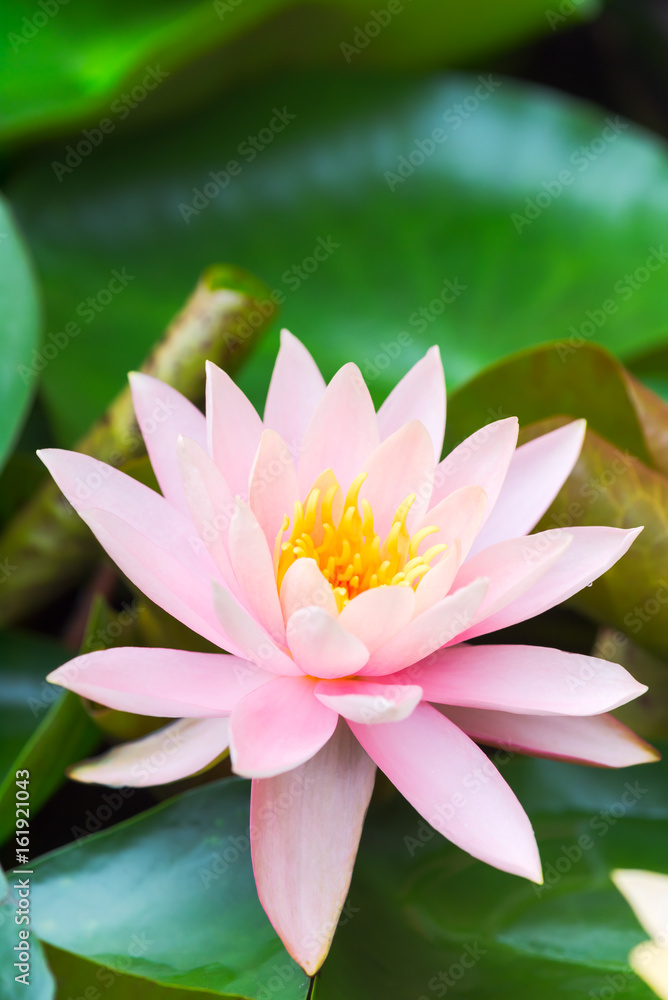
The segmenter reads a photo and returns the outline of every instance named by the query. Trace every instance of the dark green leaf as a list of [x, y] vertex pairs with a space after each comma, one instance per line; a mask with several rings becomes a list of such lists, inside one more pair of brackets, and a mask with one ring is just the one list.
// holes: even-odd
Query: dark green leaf
[[2, 305], [0, 312], [0, 401], [0, 469], [19, 430], [35, 385], [35, 376], [30, 374], [34, 351], [37, 347], [41, 317], [38, 292], [30, 261], [26, 249], [5, 201], [0, 197], [0, 301]]
[[[654, 346], [664, 337], [665, 280], [660, 269], [630, 296], [626, 280], [666, 238], [668, 163], [663, 145], [625, 123], [608, 125], [605, 112], [494, 77], [492, 93], [472, 77], [417, 81], [306, 76], [271, 83], [164, 129], [112, 136], [59, 185], [49, 155], [15, 182], [13, 190], [45, 280], [51, 333], [58, 334], [72, 321], [81, 329], [44, 371], [45, 394], [63, 441], [71, 443], [97, 416], [187, 294], [195, 275], [212, 260], [233, 260], [257, 273], [286, 298], [281, 320], [310, 346], [328, 376], [346, 360], [358, 361], [378, 401], [433, 341], [441, 344], [450, 388], [501, 356], [544, 339], [560, 339], [567, 350], [562, 370], [568, 376], [581, 329], [622, 355]], [[277, 341], [268, 337], [239, 381], [261, 406]], [[512, 220], [552, 184], [567, 169], [574, 180], [519, 232]], [[274, 120], [275, 108], [294, 116], [253, 161], [246, 140]], [[133, 277], [110, 302], [106, 291], [114, 268]], [[616, 310], [598, 327], [586, 314], [611, 298]], [[229, 161], [237, 160], [242, 173], [225, 178]], [[483, 412], [497, 410], [500, 398], [487, 398]], [[430, 136], [439, 127], [448, 138], [438, 145]], [[593, 144], [602, 151], [591, 158], [580, 150]]]
[[[141, 119], [192, 99], [217, 82], [227, 83], [272, 66], [292, 67], [302, 63], [329, 63], [340, 69], [403, 66], [420, 67], [456, 63], [521, 38], [559, 27], [565, 16], [551, 23], [540, 0], [513, 0], [501, 8], [489, 0], [443, 4], [435, 0], [415, 6], [403, 1], [393, 17], [381, 3], [375, 17], [366, 0], [333, 1], [327, 4], [298, 4], [293, 0], [256, 0], [252, 5], [225, 0], [187, 4], [183, 0], [135, 5], [126, 0], [119, 4], [71, 5], [65, 0], [45, 0], [37, 7], [28, 0], [17, 0], [1, 9], [1, 32], [8, 49], [0, 73], [0, 83], [5, 99], [0, 125], [3, 136], [18, 138], [35, 131], [53, 130], [81, 119], [90, 126], [106, 118], [108, 131], [88, 131], [93, 140], [104, 141], [132, 113]], [[588, 0], [567, 17], [571, 23], [596, 11], [596, 4]], [[189, 72], [177, 74], [175, 70], [194, 59], [196, 64]], [[160, 69], [151, 77], [149, 68]]]
[[[251, 868], [248, 835], [248, 784], [230, 779], [191, 791], [132, 820], [35, 861], [34, 896], [35, 929], [42, 940], [104, 966], [167, 985], [208, 990], [223, 996], [241, 996], [266, 1000], [267, 988], [275, 1000], [297, 1000], [306, 996], [309, 980], [288, 956], [259, 905]], [[106, 790], [106, 796], [121, 795], [113, 790]]]

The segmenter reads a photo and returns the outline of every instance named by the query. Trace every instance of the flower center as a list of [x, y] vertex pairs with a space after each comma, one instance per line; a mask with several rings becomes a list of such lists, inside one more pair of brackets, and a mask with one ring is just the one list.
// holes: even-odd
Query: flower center
[[418, 555], [418, 548], [425, 537], [439, 530], [436, 526], [427, 526], [410, 536], [405, 521], [417, 495], [411, 494], [399, 505], [386, 538], [382, 542], [374, 527], [371, 505], [365, 498], [361, 502], [361, 514], [358, 505], [359, 492], [367, 474], [360, 474], [352, 483], [342, 504], [340, 487], [333, 473], [329, 471], [320, 476], [303, 503], [295, 502], [292, 531], [288, 540], [283, 541], [284, 533], [289, 529], [290, 519], [286, 514], [275, 544], [275, 565], [279, 592], [286, 571], [299, 558], [313, 558], [333, 590], [339, 611], [358, 594], [379, 586], [396, 585], [416, 587], [431, 567], [431, 561], [448, 547], [444, 544], [433, 545], [422, 555]]

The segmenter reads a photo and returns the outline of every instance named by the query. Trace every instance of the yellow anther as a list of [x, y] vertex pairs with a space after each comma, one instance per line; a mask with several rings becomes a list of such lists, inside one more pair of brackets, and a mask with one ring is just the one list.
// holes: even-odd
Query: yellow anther
[[409, 546], [409, 556], [411, 559], [416, 558], [419, 546], [424, 539], [429, 535], [439, 531], [438, 527], [434, 526], [428, 526], [421, 529], [412, 536]]
[[439, 529], [435, 527], [424, 527], [411, 538], [406, 523], [408, 514], [416, 498], [415, 493], [408, 496], [398, 507], [384, 542], [376, 533], [371, 505], [367, 499], [359, 500], [359, 494], [366, 477], [364, 472], [352, 482], [341, 505], [340, 487], [329, 469], [318, 480], [303, 502], [295, 502], [292, 530], [287, 541], [282, 541], [291, 524], [288, 516], [284, 518], [275, 544], [274, 559], [279, 590], [287, 570], [298, 558], [313, 558], [332, 588], [339, 611], [360, 592], [382, 586], [416, 586], [430, 568], [429, 561], [445, 549], [445, 545], [436, 545], [423, 555], [418, 557], [418, 549], [423, 539]]

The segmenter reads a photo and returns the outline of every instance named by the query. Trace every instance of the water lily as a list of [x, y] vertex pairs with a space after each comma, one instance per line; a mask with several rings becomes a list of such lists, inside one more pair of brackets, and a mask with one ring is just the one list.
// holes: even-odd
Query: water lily
[[616, 767], [654, 759], [654, 751], [607, 713], [646, 690], [618, 664], [548, 648], [468, 642], [542, 613], [588, 585], [622, 556], [640, 531], [588, 526], [529, 533], [550, 504], [578, 458], [585, 427], [578, 420], [517, 448], [518, 422], [513, 416], [489, 423], [440, 461], [445, 425], [445, 383], [438, 349], [433, 348], [399, 382], [377, 413], [358, 367], [347, 363], [327, 385], [301, 342], [284, 331], [262, 419], [235, 383], [213, 364], [208, 367], [206, 417], [174, 390], [146, 375], [131, 375], [135, 409], [162, 495], [91, 457], [54, 449], [40, 453], [57, 483], [121, 570], [149, 598], [226, 653], [123, 647], [85, 654], [51, 673], [50, 680], [111, 708], [180, 721], [73, 769], [78, 780], [122, 786], [172, 782], [207, 766], [229, 747], [234, 773], [252, 779], [250, 826], [253, 864], [260, 900], [290, 954], [311, 974], [324, 962], [346, 896], [377, 766], [435, 829], [475, 857], [510, 872], [540, 882], [540, 860], [531, 824], [514, 794], [476, 741], [529, 753]]
[[[661, 1000], [668, 1000], [668, 875], [642, 870], [620, 869], [613, 872], [611, 876], [613, 881], [632, 908], [638, 920], [651, 939], [636, 946], [629, 955], [629, 962], [634, 971], [645, 981]], [[620, 989], [624, 989], [627, 982], [623, 982]]]

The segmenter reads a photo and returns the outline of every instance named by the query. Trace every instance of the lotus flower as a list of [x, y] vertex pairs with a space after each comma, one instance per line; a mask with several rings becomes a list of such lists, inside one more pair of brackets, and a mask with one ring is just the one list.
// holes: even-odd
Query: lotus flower
[[208, 366], [206, 418], [175, 390], [146, 375], [130, 375], [135, 409], [162, 494], [81, 453], [53, 450], [40, 453], [55, 480], [119, 568], [146, 596], [226, 653], [123, 647], [85, 654], [54, 671], [48, 679], [111, 708], [182, 721], [74, 768], [78, 780], [121, 786], [166, 783], [200, 771], [229, 748], [233, 771], [252, 780], [250, 825], [253, 863], [260, 900], [287, 949], [309, 974], [324, 962], [348, 888], [377, 766], [431, 825], [474, 857], [512, 873], [540, 882], [540, 860], [530, 822], [512, 791], [475, 741], [605, 766], [621, 766], [654, 759], [654, 751], [607, 713], [646, 690], [619, 665], [550, 648], [468, 643], [545, 611], [589, 584], [622, 556], [640, 531], [586, 526], [530, 534], [579, 457], [585, 427], [578, 420], [517, 448], [518, 420], [507, 417], [485, 426], [440, 462], [445, 423], [445, 384], [438, 348], [432, 348], [395, 387], [377, 414], [358, 367], [347, 363], [327, 386], [308, 351], [284, 330], [263, 419], [226, 373]]

